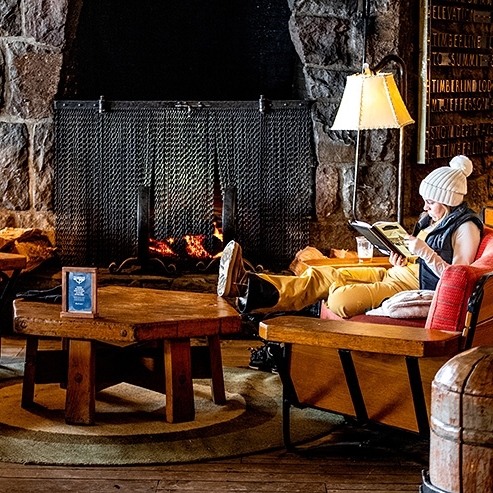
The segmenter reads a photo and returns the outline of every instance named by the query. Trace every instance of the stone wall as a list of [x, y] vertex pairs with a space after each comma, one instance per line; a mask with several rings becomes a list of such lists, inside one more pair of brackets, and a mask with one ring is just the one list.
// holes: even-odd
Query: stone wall
[[57, 0], [6, 0], [0, 3], [0, 202], [0, 227], [36, 227], [53, 234], [54, 224], [52, 211], [53, 147], [53, 122], [52, 105], [58, 89], [63, 60], [63, 50], [66, 46], [66, 26], [69, 1]]
[[[67, 62], [82, 0], [4, 0], [0, 5], [0, 199], [0, 226], [36, 227], [53, 232], [54, 224], [52, 209], [53, 147], [53, 102], [70, 72]], [[292, 13], [289, 29], [303, 68], [301, 78], [306, 90], [306, 97], [315, 101], [313, 113], [315, 148], [318, 161], [316, 172], [316, 217], [312, 224], [311, 244], [325, 251], [331, 247], [352, 248], [354, 234], [345, 226], [351, 215], [352, 181], [354, 161], [354, 132], [334, 132], [329, 130], [335, 116], [347, 76], [362, 69], [365, 24], [358, 0], [288, 0]], [[389, 53], [400, 54], [408, 64], [408, 108], [416, 120], [417, 110], [414, 98], [418, 59], [419, 1], [372, 0], [370, 4], [367, 38], [366, 58], [371, 67]], [[373, 131], [364, 134], [361, 143], [361, 181], [364, 185], [361, 190], [358, 211], [364, 220], [390, 219], [395, 213], [395, 201], [398, 131]], [[411, 212], [415, 194], [412, 190], [413, 173], [406, 166], [405, 212]], [[406, 133], [406, 160], [412, 163], [416, 129], [412, 126]]]
[[[419, 12], [417, 3], [380, 1], [370, 2], [370, 14], [368, 20], [366, 51], [364, 47], [365, 20], [358, 1], [338, 0], [327, 1], [311, 0], [294, 0], [290, 28], [292, 39], [303, 65], [307, 98], [315, 100], [314, 115], [314, 132], [318, 166], [316, 173], [316, 220], [312, 225], [312, 244], [323, 250], [333, 247], [345, 247], [354, 248], [354, 234], [346, 226], [351, 215], [356, 132], [330, 131], [343, 92], [347, 76], [362, 71], [363, 55], [372, 68], [388, 54], [396, 54], [404, 58], [408, 68], [408, 107], [412, 116], [416, 119], [416, 109], [413, 94], [416, 81], [411, 74], [416, 73]], [[357, 214], [358, 218], [370, 222], [386, 219], [395, 219], [396, 209], [396, 167], [398, 163], [398, 130], [361, 132], [360, 170]], [[407, 130], [408, 135], [406, 141], [406, 157], [408, 161], [413, 159], [414, 130]], [[398, 67], [391, 64], [384, 70], [395, 73], [398, 84]], [[405, 203], [410, 204], [410, 186], [406, 191]]]

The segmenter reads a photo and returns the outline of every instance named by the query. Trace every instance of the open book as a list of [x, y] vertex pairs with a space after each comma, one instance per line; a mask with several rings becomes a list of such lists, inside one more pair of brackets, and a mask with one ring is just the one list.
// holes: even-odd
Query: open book
[[394, 252], [405, 257], [416, 257], [408, 250], [405, 238], [408, 234], [404, 228], [398, 222], [387, 222], [383, 221], [377, 222], [372, 225], [361, 221], [354, 221], [349, 223], [357, 232], [364, 236], [381, 252], [386, 255], [390, 255], [391, 252]]

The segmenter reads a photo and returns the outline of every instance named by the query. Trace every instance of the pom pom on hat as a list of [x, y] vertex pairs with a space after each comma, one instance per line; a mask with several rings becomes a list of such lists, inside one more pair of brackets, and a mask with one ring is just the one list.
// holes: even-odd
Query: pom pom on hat
[[424, 198], [450, 206], [456, 206], [462, 203], [467, 192], [467, 177], [472, 173], [473, 167], [471, 160], [463, 155], [453, 157], [448, 166], [438, 168], [431, 172], [421, 183], [419, 189], [420, 195]]
[[451, 159], [449, 166], [454, 169], [462, 171], [467, 178], [471, 174], [473, 169], [473, 165], [470, 159], [463, 155], [458, 155]]

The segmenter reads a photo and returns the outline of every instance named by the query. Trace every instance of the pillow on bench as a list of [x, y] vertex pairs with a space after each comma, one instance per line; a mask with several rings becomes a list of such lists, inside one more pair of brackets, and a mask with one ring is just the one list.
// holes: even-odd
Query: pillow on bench
[[384, 300], [380, 307], [367, 311], [365, 315], [374, 316], [386, 316], [392, 318], [427, 318], [435, 292], [432, 290], [408, 290], [396, 294], [388, 299]]

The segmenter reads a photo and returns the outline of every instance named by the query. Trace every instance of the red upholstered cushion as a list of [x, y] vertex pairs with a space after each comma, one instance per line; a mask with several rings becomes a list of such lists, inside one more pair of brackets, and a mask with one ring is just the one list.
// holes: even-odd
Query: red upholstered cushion
[[481, 262], [477, 261], [470, 266], [460, 265], [449, 266], [444, 272], [437, 288], [426, 323], [427, 328], [452, 331], [460, 331], [463, 329], [467, 310], [467, 303], [476, 283], [482, 275], [493, 271], [493, 254], [480, 258]]
[[363, 314], [351, 317], [351, 321], [380, 324], [397, 325], [413, 327], [418, 327], [422, 328], [426, 326], [425, 325], [426, 319], [422, 318], [409, 318], [405, 319], [401, 318], [394, 318], [383, 316], [372, 316]]
[[425, 327], [435, 329], [453, 331], [462, 330], [465, 319], [467, 308], [467, 301], [472, 291], [474, 285], [477, 279], [474, 270], [471, 266], [459, 266], [455, 265], [447, 268], [444, 272], [440, 281], [437, 286], [436, 292], [429, 312]]
[[320, 317], [321, 319], [338, 320], [344, 320], [344, 319], [335, 314], [326, 306], [324, 302], [321, 303]]
[[478, 263], [481, 264], [482, 262], [477, 262], [481, 259], [483, 259], [483, 262], [490, 262], [487, 258], [490, 254], [493, 254], [493, 229], [485, 226], [483, 236], [479, 247], [476, 256], [476, 260], [474, 264]]

